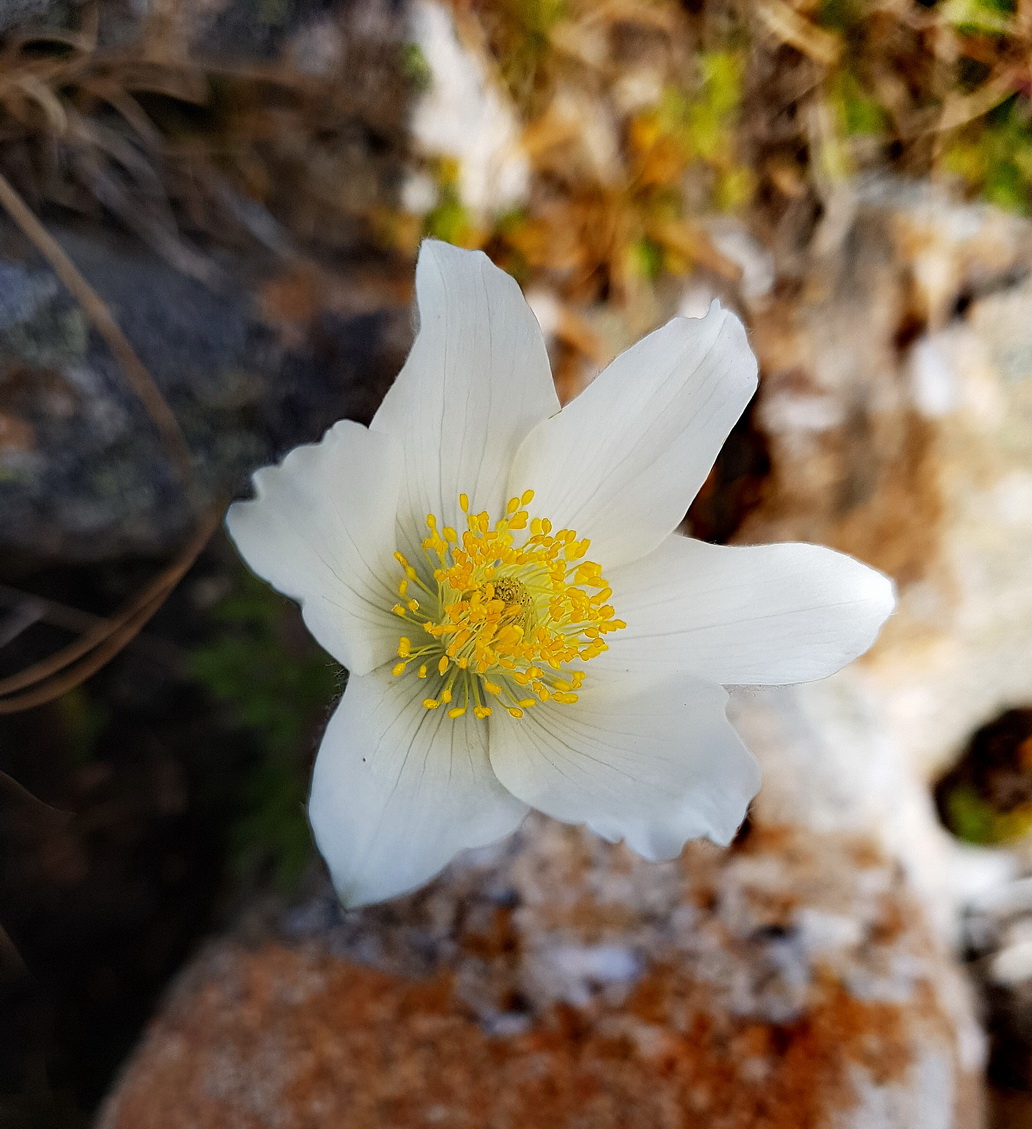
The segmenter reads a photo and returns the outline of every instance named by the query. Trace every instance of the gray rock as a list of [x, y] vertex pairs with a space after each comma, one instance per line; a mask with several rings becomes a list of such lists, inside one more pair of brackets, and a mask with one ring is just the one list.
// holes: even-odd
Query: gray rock
[[60, 22], [70, 6], [62, 0], [9, 0], [0, 0], [0, 34], [30, 24]]
[[[410, 334], [407, 308], [344, 316], [329, 310], [318, 312], [291, 345], [260, 314], [253, 294], [264, 279], [245, 263], [223, 258], [223, 274], [237, 280], [233, 288], [213, 289], [183, 275], [126, 238], [68, 230], [56, 231], [60, 242], [108, 306], [170, 405], [187, 437], [206, 499], [226, 498], [242, 488], [249, 472], [301, 442], [314, 440], [338, 417], [369, 418], [399, 363]], [[169, 453], [108, 347], [91, 328], [83, 312], [44, 263], [6, 234], [0, 274], [0, 418], [8, 424], [0, 433], [0, 553], [28, 563], [97, 561], [129, 554], [166, 554], [182, 541], [195, 519]]]

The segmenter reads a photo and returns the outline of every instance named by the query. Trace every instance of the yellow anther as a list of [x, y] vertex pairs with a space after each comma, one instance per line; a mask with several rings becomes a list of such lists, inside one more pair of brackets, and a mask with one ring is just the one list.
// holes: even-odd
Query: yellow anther
[[392, 675], [396, 677], [404, 673], [407, 665], [405, 662], [398, 662], [392, 669]]
[[532, 490], [508, 499], [503, 516], [493, 523], [488, 512], [470, 513], [468, 495], [458, 497], [467, 528], [460, 533], [429, 513], [425, 519], [429, 535], [422, 541], [425, 563], [418, 573], [400, 553], [394, 555], [405, 573], [397, 591], [405, 598], [412, 582], [420, 586], [419, 598], [395, 605], [394, 611], [420, 630], [422, 640], [414, 655], [421, 665], [414, 667], [411, 638], [400, 638], [395, 673], [404, 673], [411, 664], [425, 680], [429, 671], [443, 680], [436, 697], [423, 700], [427, 710], [457, 701], [447, 715], [458, 718], [471, 710], [478, 719], [491, 716], [491, 707], [483, 704], [484, 696], [501, 698], [501, 704], [514, 718], [540, 702], [574, 703], [585, 676], [582, 665], [608, 648], [604, 636], [624, 626], [609, 602], [613, 595], [597, 563], [582, 559], [591, 543], [565, 527], [554, 533], [549, 519], [531, 516], [526, 508], [535, 498]]

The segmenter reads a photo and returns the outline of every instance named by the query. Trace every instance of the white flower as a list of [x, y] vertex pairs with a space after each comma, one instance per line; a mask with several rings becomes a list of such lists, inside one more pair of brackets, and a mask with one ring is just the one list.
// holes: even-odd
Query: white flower
[[415, 273], [420, 328], [408, 360], [368, 429], [348, 420], [254, 476], [256, 498], [230, 508], [228, 529], [252, 569], [299, 602], [311, 633], [351, 674], [328, 727], [315, 766], [309, 814], [342, 901], [351, 906], [383, 900], [426, 882], [458, 852], [510, 834], [531, 806], [565, 822], [580, 823], [652, 860], [676, 857], [690, 837], [729, 843], [759, 785], [757, 765], [725, 718], [726, 685], [783, 684], [826, 677], [868, 648], [894, 604], [891, 582], [884, 575], [827, 548], [801, 544], [722, 548], [674, 533], [756, 385], [756, 365], [739, 320], [715, 304], [703, 319], [677, 318], [621, 355], [576, 399], [560, 411], [540, 329], [514, 281], [478, 253], [426, 241]]

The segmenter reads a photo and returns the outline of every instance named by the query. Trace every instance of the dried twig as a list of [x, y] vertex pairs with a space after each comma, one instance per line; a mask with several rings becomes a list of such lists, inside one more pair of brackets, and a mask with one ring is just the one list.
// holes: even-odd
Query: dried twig
[[199, 555], [221, 521], [222, 509], [221, 505], [208, 514], [178, 558], [134, 597], [124, 609], [110, 618], [99, 621], [75, 641], [55, 654], [7, 678], [0, 681], [0, 714], [7, 714], [41, 705], [73, 688], [98, 670], [131, 641], [159, 609]]
[[790, 45], [819, 64], [830, 68], [837, 63], [841, 54], [841, 43], [835, 35], [817, 26], [782, 0], [761, 0], [754, 11], [768, 30], [780, 41]]
[[47, 260], [56, 274], [80, 304], [117, 359], [133, 389], [160, 433], [181, 478], [192, 498], [196, 492], [192, 455], [178, 422], [150, 374], [115, 320], [106, 304], [85, 279], [73, 262], [4, 176], [0, 172], [0, 203], [16, 224]]
[[[179, 557], [130, 601], [127, 607], [113, 617], [93, 621], [74, 642], [47, 658], [0, 681], [0, 714], [7, 714], [44, 704], [78, 685], [118, 654], [156, 613], [207, 543], [221, 518], [222, 506], [218, 506], [206, 516]], [[8, 181], [0, 173], [0, 204], [46, 259], [81, 306], [116, 357], [132, 387], [158, 429], [192, 502], [197, 506], [199, 493], [189, 447], [176, 419], [151, 376], [101, 298]]]
[[[12, 609], [9, 616], [0, 623], [0, 650], [25, 631], [37, 624], [44, 623], [76, 635], [97, 629], [109, 621], [103, 616], [94, 614], [39, 594], [0, 584], [0, 604]], [[157, 661], [170, 665], [178, 664], [182, 658], [182, 651], [175, 644], [153, 636], [141, 635], [136, 640], [137, 648], [146, 652]]]

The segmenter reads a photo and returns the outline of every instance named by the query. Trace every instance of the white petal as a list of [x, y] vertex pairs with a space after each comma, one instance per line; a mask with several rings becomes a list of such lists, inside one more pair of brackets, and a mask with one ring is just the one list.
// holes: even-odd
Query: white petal
[[705, 479], [727, 435], [756, 389], [756, 363], [738, 318], [714, 304], [704, 319], [676, 318], [619, 356], [591, 385], [556, 416], [538, 425], [519, 449], [510, 477], [510, 493], [532, 488], [536, 493], [531, 513], [549, 518], [555, 528], [569, 527], [592, 540], [590, 557], [608, 569], [648, 553], [676, 528]]
[[576, 704], [540, 703], [516, 719], [497, 709], [491, 718], [490, 760], [499, 779], [510, 791], [541, 811], [565, 822], [583, 823], [611, 842], [623, 839], [637, 853], [654, 860], [676, 857], [688, 839], [704, 836], [724, 845], [731, 840], [760, 784], [758, 766], [724, 716], [727, 694], [722, 688], [686, 676], [651, 678], [633, 674], [616, 679], [604, 675], [586, 683]]
[[414, 889], [438, 873], [459, 850], [489, 843], [514, 831], [528, 809], [498, 783], [487, 757], [487, 724], [468, 715], [451, 720], [443, 708], [427, 711], [421, 704], [427, 684], [410, 673], [394, 679], [386, 667], [369, 675], [350, 678], [342, 701], [332, 716], [316, 760], [309, 811], [317, 845], [326, 860], [341, 900], [349, 907], [380, 901]]
[[425, 535], [425, 516], [432, 512], [446, 524], [459, 527], [458, 495], [466, 493], [475, 512], [486, 509], [497, 519], [505, 503], [508, 470], [518, 445], [536, 424], [559, 410], [542, 333], [516, 282], [480, 252], [465, 251], [440, 242], [426, 240], [421, 249], [415, 278], [420, 327], [409, 358], [374, 418], [371, 429], [392, 435], [403, 449], [405, 476], [399, 522], [410, 543]]
[[301, 602], [304, 622], [321, 645], [352, 672], [363, 674], [390, 659], [399, 643], [399, 620], [389, 610], [398, 599], [394, 585], [402, 576], [394, 557], [396, 532], [395, 520], [402, 468], [397, 448], [388, 437], [373, 433], [353, 421], [340, 421], [317, 443], [296, 448], [277, 466], [265, 467], [254, 474], [255, 500], [235, 503], [227, 515], [227, 529], [250, 568], [285, 594]]
[[792, 543], [744, 547], [717, 546], [675, 535], [644, 559], [611, 571], [606, 578], [613, 589], [612, 603], [628, 627], [606, 637], [610, 649], [591, 662], [613, 670], [666, 671], [680, 669], [724, 685], [778, 685], [825, 678], [868, 650], [894, 605], [894, 588], [890, 578], [850, 557], [820, 546]]

